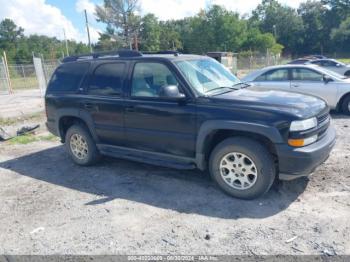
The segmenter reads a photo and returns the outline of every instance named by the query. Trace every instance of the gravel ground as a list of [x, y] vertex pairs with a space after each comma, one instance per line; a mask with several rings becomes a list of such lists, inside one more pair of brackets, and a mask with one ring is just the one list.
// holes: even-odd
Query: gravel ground
[[227, 196], [215, 187], [206, 174], [195, 171], [180, 171], [162, 168], [116, 159], [106, 158], [97, 166], [86, 168], [75, 166], [69, 159], [62, 146], [58, 142], [42, 141], [24, 145], [0, 144], [0, 183], [3, 187], [0, 191], [0, 254], [90, 254], [181, 254], [185, 255], [210, 254], [214, 255], [229, 254], [261, 255], [268, 254], [320, 254], [333, 255], [350, 254], [350, 118], [339, 115], [333, 115], [338, 137], [337, 145], [328, 161], [318, 169], [312, 177], [289, 182], [276, 183], [268, 194], [256, 201], [241, 201]]

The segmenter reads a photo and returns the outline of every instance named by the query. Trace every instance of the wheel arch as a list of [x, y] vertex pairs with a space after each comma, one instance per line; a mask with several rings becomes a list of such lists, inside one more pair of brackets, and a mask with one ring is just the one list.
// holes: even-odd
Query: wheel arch
[[57, 129], [62, 143], [66, 142], [65, 141], [65, 137], [66, 133], [69, 128], [70, 127], [75, 124], [79, 124], [85, 126], [92, 136], [96, 142], [98, 138], [95, 132], [94, 125], [91, 116], [88, 115], [83, 113], [76, 109], [65, 109], [57, 112]]
[[243, 137], [252, 139], [261, 143], [266, 146], [271, 153], [276, 157], [276, 161], [278, 161], [276, 148], [274, 144], [279, 143], [283, 143], [283, 139], [279, 131], [275, 128], [259, 124], [254, 124], [245, 122], [229, 121], [217, 121], [215, 120], [206, 122], [202, 125], [199, 131], [196, 146], [196, 161], [198, 169], [205, 170], [207, 167], [207, 162], [211, 153], [217, 144], [226, 139], [230, 137]]
[[346, 98], [350, 96], [350, 91], [346, 93], [342, 95], [343, 96], [339, 99], [336, 109], [338, 110], [336, 111], [340, 111], [342, 110], [342, 106], [343, 102], [345, 99]]

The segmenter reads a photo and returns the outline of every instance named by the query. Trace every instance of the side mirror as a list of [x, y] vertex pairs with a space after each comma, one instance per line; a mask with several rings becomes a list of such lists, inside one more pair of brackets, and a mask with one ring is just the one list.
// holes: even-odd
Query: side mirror
[[323, 75], [323, 81], [327, 84], [330, 82], [334, 81], [331, 77], [327, 75]]
[[341, 67], [342, 65], [338, 63], [337, 65], [336, 63], [336, 67]]
[[161, 98], [177, 100], [183, 100], [187, 97], [182, 93], [180, 92], [178, 86], [174, 85], [166, 85], [162, 87], [161, 88], [159, 94]]

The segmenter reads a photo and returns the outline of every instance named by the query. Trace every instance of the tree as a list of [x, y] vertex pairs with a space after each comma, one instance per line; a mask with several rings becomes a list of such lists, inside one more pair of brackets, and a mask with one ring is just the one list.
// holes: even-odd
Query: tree
[[96, 14], [99, 21], [107, 24], [107, 27], [109, 27], [115, 35], [119, 37], [123, 43], [125, 47], [129, 47], [132, 48], [132, 43], [134, 38], [138, 36], [140, 26], [141, 18], [134, 13], [138, 8], [138, 0], [104, 0], [104, 4], [101, 6], [96, 5]]
[[124, 46], [122, 42], [119, 42], [110, 35], [111, 34], [105, 33], [101, 33], [99, 34], [100, 36], [98, 41], [94, 46], [94, 50], [97, 52], [111, 51], [115, 51]]
[[140, 33], [141, 43], [141, 50], [146, 51], [159, 51], [160, 49], [160, 42], [161, 28], [158, 20], [154, 14], [148, 14], [142, 18]]
[[277, 42], [285, 46], [286, 51], [293, 53], [298, 53], [302, 46], [303, 42], [303, 22], [301, 18], [294, 9], [286, 6], [281, 5], [277, 0], [263, 0], [261, 4], [253, 11], [253, 14], [250, 20], [250, 24], [254, 26], [258, 26], [262, 32], [266, 33], [268, 32], [274, 34], [277, 40]]
[[183, 47], [181, 40], [181, 36], [179, 32], [176, 30], [175, 25], [172, 21], [167, 21], [165, 22], [160, 22], [160, 50], [181, 50]]
[[303, 49], [305, 53], [323, 53], [324, 49], [328, 45], [329, 34], [327, 34], [325, 27], [325, 23], [328, 23], [325, 19], [325, 15], [327, 11], [324, 5], [320, 2], [312, 1], [308, 0], [306, 3], [302, 3], [298, 9], [298, 13], [301, 17], [303, 21], [304, 29], [303, 37], [304, 39]]
[[348, 49], [350, 45], [350, 15], [346, 20], [342, 22], [338, 28], [334, 29], [333, 30], [331, 34], [331, 39], [337, 44], [334, 46], [337, 46], [336, 50], [341, 51], [348, 50]]
[[238, 13], [231, 12], [220, 6], [214, 5], [207, 10], [203, 10], [196, 16], [189, 20], [191, 30], [188, 31], [188, 35], [185, 40], [185, 47], [189, 52], [200, 53], [205, 53], [209, 51], [239, 51], [245, 40], [246, 34], [246, 22], [240, 19]]
[[10, 61], [15, 56], [17, 47], [18, 47], [18, 42], [22, 37], [23, 39], [23, 32], [24, 32], [23, 28], [19, 27], [11, 20], [6, 18], [7, 19], [2, 20], [0, 24], [0, 49], [6, 51], [9, 59]]
[[268, 51], [274, 54], [279, 54], [283, 51], [283, 46], [275, 42], [277, 41], [271, 33], [261, 33], [261, 32], [258, 28], [254, 27], [249, 29], [248, 28], [247, 38], [243, 45], [242, 49], [256, 51], [261, 53], [265, 53]]

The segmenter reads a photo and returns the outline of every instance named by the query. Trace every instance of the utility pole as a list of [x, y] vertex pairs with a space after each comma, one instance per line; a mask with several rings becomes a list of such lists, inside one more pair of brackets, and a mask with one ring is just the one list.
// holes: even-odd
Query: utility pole
[[85, 16], [86, 26], [88, 37], [88, 42], [91, 54], [93, 52], [91, 43], [90, 34], [88, 19], [87, 14], [86, 8], [84, 11]]
[[274, 36], [277, 42], [277, 26], [275, 25], [273, 25], [274, 32]]
[[65, 40], [66, 54], [68, 57], [69, 55], [68, 43], [67, 39], [65, 29], [63, 27], [64, 38]]

